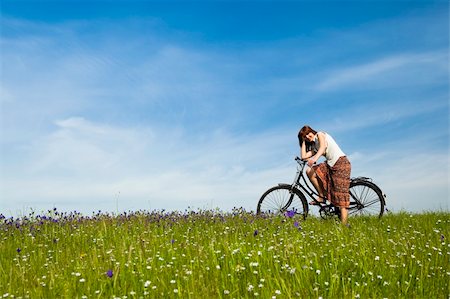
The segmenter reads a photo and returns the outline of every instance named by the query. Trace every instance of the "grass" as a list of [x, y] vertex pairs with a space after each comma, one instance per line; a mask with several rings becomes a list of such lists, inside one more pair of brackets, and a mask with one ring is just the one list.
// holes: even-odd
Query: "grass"
[[17, 219], [0, 217], [0, 297], [9, 298], [252, 298], [256, 296], [268, 298], [449, 298], [450, 214], [446, 212], [415, 214], [402, 213], [385, 215], [382, 219], [358, 217], [350, 218], [350, 227], [343, 226], [333, 220], [323, 220], [312, 217], [305, 221], [284, 216], [259, 217], [240, 208], [228, 213], [218, 211], [152, 212], [141, 211], [116, 215], [100, 213], [88, 217], [75, 213], [63, 213], [53, 210], [42, 216], [33, 214]]

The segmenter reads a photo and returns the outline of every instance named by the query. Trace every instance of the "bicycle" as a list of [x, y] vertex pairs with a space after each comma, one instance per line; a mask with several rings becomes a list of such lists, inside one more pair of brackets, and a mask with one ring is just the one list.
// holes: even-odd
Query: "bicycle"
[[[322, 202], [318, 201], [319, 196], [315, 189], [308, 184], [307, 177], [304, 172], [307, 162], [297, 157], [295, 159], [298, 163], [296, 176], [292, 184], [279, 184], [267, 190], [261, 197], [257, 206], [257, 214], [283, 214], [289, 211], [292, 211], [306, 219], [309, 211], [309, 206], [306, 198], [305, 193], [312, 199], [319, 208], [319, 214], [324, 219], [328, 219], [335, 216], [340, 216], [340, 209], [331, 203], [327, 204], [324, 197]], [[382, 217], [385, 205], [385, 196], [381, 190], [370, 178], [364, 177], [351, 178], [349, 191], [350, 195], [350, 204], [348, 208], [348, 214], [361, 215], [365, 215]]]

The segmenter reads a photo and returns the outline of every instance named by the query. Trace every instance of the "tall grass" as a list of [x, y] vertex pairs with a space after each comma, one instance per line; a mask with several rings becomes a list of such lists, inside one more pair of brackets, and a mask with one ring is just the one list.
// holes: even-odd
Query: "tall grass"
[[7, 298], [250, 298], [256, 297], [269, 298], [449, 298], [450, 216], [448, 212], [417, 214], [400, 213], [386, 215], [382, 219], [357, 217], [350, 218], [350, 227], [344, 226], [335, 221], [309, 218], [305, 221], [284, 216], [258, 216], [240, 209], [227, 213], [218, 211], [152, 212], [141, 211], [116, 215], [101, 213], [86, 217], [76, 213], [63, 213], [53, 210], [42, 216], [33, 214], [17, 219], [0, 217], [0, 296]]

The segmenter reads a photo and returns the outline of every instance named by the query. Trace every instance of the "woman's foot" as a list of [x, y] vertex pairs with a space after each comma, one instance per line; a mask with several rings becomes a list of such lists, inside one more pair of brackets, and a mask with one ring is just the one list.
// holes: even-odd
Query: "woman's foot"
[[319, 198], [308, 203], [311, 205], [320, 205], [325, 203], [323, 199], [320, 197]]

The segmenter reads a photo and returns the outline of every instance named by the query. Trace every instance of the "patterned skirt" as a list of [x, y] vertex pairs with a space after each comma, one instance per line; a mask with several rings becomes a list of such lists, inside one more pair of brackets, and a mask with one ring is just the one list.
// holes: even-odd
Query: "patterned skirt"
[[321, 181], [328, 200], [336, 206], [341, 207], [349, 207], [350, 197], [349, 193], [350, 181], [351, 165], [347, 157], [344, 156], [339, 158], [333, 167], [331, 167], [325, 162], [319, 164], [313, 167], [317, 175]]

